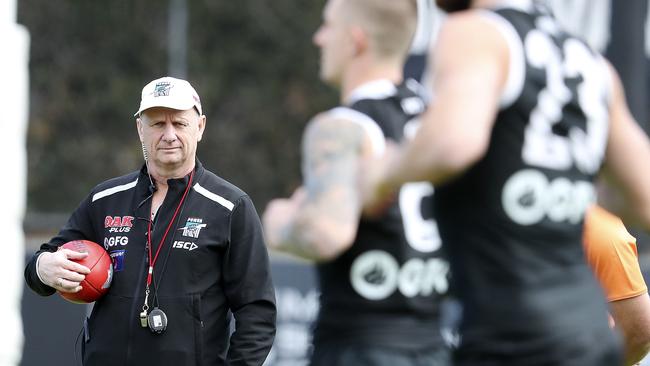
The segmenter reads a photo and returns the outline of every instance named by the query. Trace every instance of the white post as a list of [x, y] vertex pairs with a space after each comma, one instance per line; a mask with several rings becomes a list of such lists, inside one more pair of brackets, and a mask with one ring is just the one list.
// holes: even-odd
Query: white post
[[16, 17], [17, 13], [16, 8], [17, 8], [16, 4], [16, 0], [3, 0], [0, 4], [0, 24], [12, 24], [16, 22]]
[[188, 6], [186, 0], [169, 0], [168, 25], [168, 75], [183, 79], [187, 79], [187, 43], [188, 21]]
[[0, 0], [0, 55], [0, 79], [3, 83], [0, 87], [0, 110], [4, 112], [0, 117], [0, 124], [5, 135], [3, 142], [6, 157], [3, 169], [5, 173], [0, 185], [0, 202], [2, 206], [0, 213], [0, 220], [3, 224], [2, 254], [0, 258], [0, 291], [3, 299], [0, 303], [0, 313], [2, 317], [0, 328], [0, 337], [3, 341], [0, 347], [0, 366], [18, 365], [22, 359], [23, 337], [21, 310], [21, 301], [24, 281], [22, 275], [25, 257], [24, 233], [22, 227], [26, 203], [26, 135], [28, 116], [28, 73], [29, 35], [26, 29], [16, 23], [16, 0]]

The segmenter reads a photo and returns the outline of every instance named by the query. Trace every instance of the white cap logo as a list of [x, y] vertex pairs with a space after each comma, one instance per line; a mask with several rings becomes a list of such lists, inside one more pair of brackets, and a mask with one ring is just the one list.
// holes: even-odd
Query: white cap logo
[[170, 89], [172, 86], [170, 82], [157, 82], [154, 88], [153, 95], [154, 97], [169, 96]]
[[152, 81], [145, 86], [142, 91], [140, 107], [133, 117], [137, 117], [145, 110], [154, 107], [164, 107], [179, 110], [187, 110], [195, 107], [199, 114], [203, 115], [200, 99], [197, 93], [190, 83], [184, 80], [171, 77], [164, 77]]

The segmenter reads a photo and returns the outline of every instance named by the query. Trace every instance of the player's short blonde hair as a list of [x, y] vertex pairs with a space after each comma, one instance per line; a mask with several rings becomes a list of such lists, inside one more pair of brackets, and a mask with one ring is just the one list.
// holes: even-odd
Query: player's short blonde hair
[[410, 47], [417, 24], [417, 5], [416, 0], [343, 0], [346, 19], [350, 24], [356, 24], [363, 28], [368, 35], [372, 51], [379, 57], [391, 58], [396, 57], [405, 57]]

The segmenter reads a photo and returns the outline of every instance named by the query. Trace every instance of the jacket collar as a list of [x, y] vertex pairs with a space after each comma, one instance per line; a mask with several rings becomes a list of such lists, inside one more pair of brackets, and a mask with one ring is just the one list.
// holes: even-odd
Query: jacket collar
[[[146, 164], [143, 164], [140, 170], [139, 178], [139, 182], [143, 182], [138, 184], [147, 187], [147, 191], [151, 194], [152, 188], [152, 182], [148, 173], [148, 169]], [[166, 180], [170, 188], [175, 187], [185, 187], [189, 181], [190, 173], [181, 178], [176, 178]], [[205, 170], [201, 162], [196, 157], [195, 161], [194, 174], [193, 182], [195, 183]]]
[[[153, 186], [149, 176], [146, 164], [143, 164], [140, 170], [133, 207], [134, 214], [136, 218], [147, 220], [149, 216], [150, 202], [153, 192]], [[173, 194], [181, 194], [189, 181], [189, 174], [184, 177], [175, 179], [168, 180], [169, 192], [173, 192]], [[202, 176], [205, 170], [201, 162], [197, 158], [194, 170], [193, 186]]]

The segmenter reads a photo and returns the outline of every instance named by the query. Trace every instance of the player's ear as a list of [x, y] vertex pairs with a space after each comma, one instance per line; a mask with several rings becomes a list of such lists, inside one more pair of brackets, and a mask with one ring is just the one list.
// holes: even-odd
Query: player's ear
[[369, 40], [368, 36], [366, 32], [362, 27], [358, 26], [352, 26], [350, 29], [350, 35], [354, 47], [355, 55], [363, 54], [367, 49], [369, 44]]

